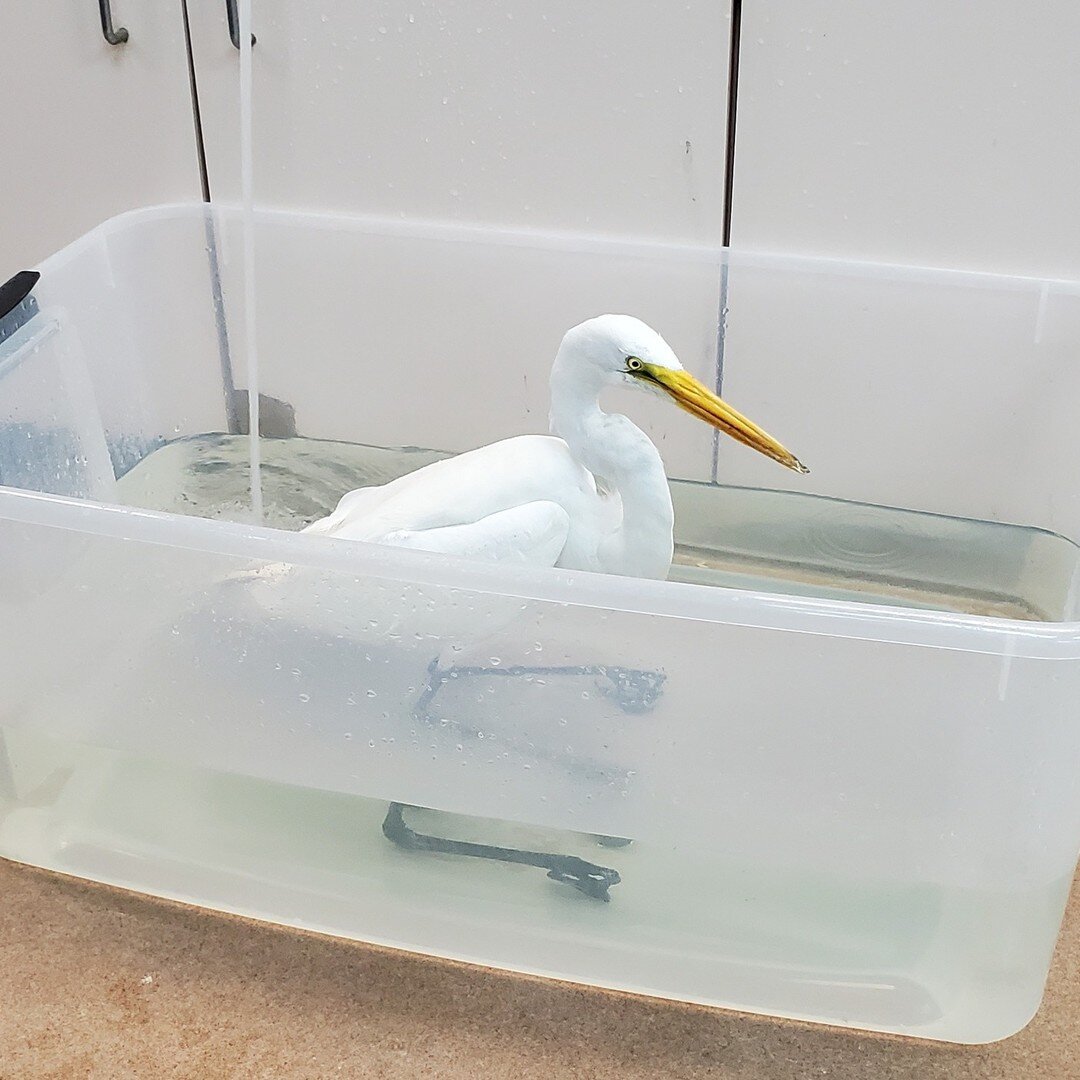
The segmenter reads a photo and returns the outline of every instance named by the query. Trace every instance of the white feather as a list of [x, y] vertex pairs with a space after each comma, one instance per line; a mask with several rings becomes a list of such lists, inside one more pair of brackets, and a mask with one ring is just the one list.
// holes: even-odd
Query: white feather
[[383, 486], [347, 493], [331, 515], [307, 527], [310, 533], [484, 558], [658, 578], [666, 577], [671, 561], [673, 511], [662, 459], [650, 440], [624, 416], [602, 412], [597, 401], [601, 391], [610, 384], [643, 385], [626, 372], [629, 356], [676, 371], [682, 368], [671, 349], [655, 331], [630, 316], [606, 315], [569, 330], [558, 351], [551, 375], [551, 436], [528, 435], [512, 438], [433, 464]]

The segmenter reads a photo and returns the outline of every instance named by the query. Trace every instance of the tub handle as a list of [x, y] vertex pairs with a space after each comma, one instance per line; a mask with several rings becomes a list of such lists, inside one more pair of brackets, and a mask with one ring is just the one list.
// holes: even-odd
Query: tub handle
[[7, 281], [0, 285], [0, 345], [37, 314], [38, 308], [36, 301], [30, 293], [41, 276], [37, 271], [20, 271]]
[[[239, 19], [237, 7], [237, 0], [226, 0], [226, 10], [230, 39], [234, 47], [238, 50], [240, 49], [239, 24]], [[252, 47], [256, 44], [256, 36], [252, 32], [251, 39]]]
[[99, 9], [103, 36], [110, 45], [117, 45], [125, 43], [129, 40], [129, 32], [125, 27], [114, 28], [110, 0], [99, 0]]

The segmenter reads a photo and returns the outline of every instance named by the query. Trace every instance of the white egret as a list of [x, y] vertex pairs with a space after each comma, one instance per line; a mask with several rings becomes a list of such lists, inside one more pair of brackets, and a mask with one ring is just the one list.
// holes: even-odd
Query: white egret
[[[348, 492], [332, 514], [308, 526], [309, 533], [463, 556], [654, 578], [667, 576], [673, 553], [673, 505], [661, 456], [648, 437], [625, 416], [603, 412], [598, 397], [607, 386], [627, 385], [664, 396], [696, 416], [795, 471], [808, 471], [789, 451], [689, 374], [660, 335], [635, 318], [606, 314], [570, 329], [561, 343], [551, 371], [551, 435], [522, 435], [428, 465], [388, 484]], [[485, 597], [485, 618], [472, 617], [401, 582], [372, 579], [353, 584], [315, 568], [278, 563], [235, 574], [240, 605], [230, 610], [260, 627], [255, 644], [274, 632], [320, 634], [326, 643], [364, 644], [363, 663], [355, 677], [364, 679], [377, 703], [363, 719], [369, 731], [399, 732], [403, 721], [390, 718], [383, 701], [407, 707], [409, 724], [436, 732], [449, 722], [459, 752], [466, 739], [496, 736], [531, 765], [546, 759], [550, 767], [528, 774], [546, 798], [579, 798], [583, 784], [597, 783], [601, 798], [619, 776], [631, 775], [604, 747], [597, 760], [570, 748], [562, 736], [536, 734], [561, 730], [554, 722], [567, 697], [552, 687], [536, 693], [550, 679], [588, 679], [599, 689], [588, 709], [599, 719], [611, 707], [634, 714], [653, 708], [666, 677], [660, 672], [617, 667], [603, 642], [590, 643], [552, 669], [530, 665], [470, 664], [460, 650], [475, 651], [484, 640], [505, 639], [503, 621], [527, 618], [517, 597]], [[548, 870], [548, 876], [605, 902], [620, 873], [577, 857], [455, 840], [417, 833], [404, 820], [405, 803], [392, 802], [382, 829], [400, 847], [534, 865]], [[457, 697], [437, 708], [435, 698], [453, 680], [459, 688], [486, 678], [489, 693], [477, 694], [479, 705]], [[340, 672], [330, 664], [327, 700], [340, 702]], [[393, 754], [379, 761], [382, 785], [401, 759]], [[400, 781], [405, 791], [416, 782], [407, 765]], [[306, 650], [314, 657], [336, 656], [322, 647]], [[602, 838], [607, 846], [627, 844], [626, 839]]]
[[606, 386], [626, 385], [664, 396], [695, 416], [798, 473], [809, 471], [785, 447], [718, 397], [683, 368], [672, 349], [656, 331], [634, 317], [610, 314], [584, 321], [567, 332], [555, 357], [550, 380], [550, 434], [512, 437], [428, 466], [382, 486], [358, 489], [343, 496], [334, 512], [308, 526], [306, 532], [448, 554], [661, 579], [668, 575], [673, 552], [673, 505], [661, 456], [649, 438], [624, 415], [603, 412], [597, 399]]

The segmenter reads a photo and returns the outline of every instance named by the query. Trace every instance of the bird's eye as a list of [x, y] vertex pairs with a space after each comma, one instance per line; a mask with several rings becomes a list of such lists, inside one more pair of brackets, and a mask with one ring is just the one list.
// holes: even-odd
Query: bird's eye
[[639, 358], [631, 356], [626, 359], [627, 370], [631, 372], [637, 372], [642, 370], [643, 364]]

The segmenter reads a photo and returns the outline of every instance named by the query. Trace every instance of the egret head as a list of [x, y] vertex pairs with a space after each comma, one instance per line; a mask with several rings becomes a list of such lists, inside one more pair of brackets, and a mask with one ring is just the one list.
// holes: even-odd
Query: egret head
[[686, 411], [735, 439], [795, 471], [806, 474], [810, 470], [775, 439], [729, 405], [683, 368], [673, 350], [655, 330], [636, 318], [624, 315], [605, 314], [573, 327], [565, 336], [556, 363], [556, 370], [573, 365], [573, 376], [590, 389], [598, 390], [605, 385], [624, 384], [665, 397]]

